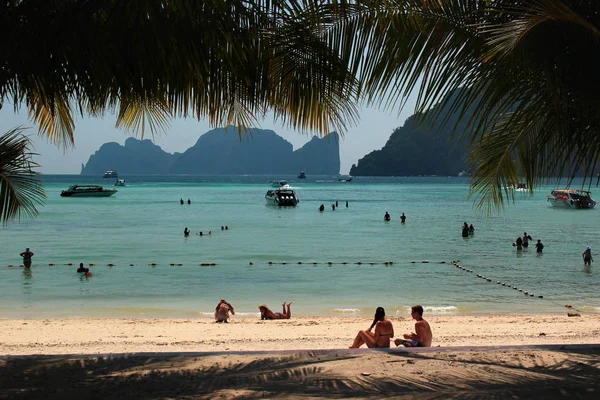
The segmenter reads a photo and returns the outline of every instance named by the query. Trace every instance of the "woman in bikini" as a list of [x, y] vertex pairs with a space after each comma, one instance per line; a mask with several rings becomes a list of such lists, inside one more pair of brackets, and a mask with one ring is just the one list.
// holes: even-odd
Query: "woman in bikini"
[[30, 248], [26, 248], [26, 249], [24, 252], [20, 253], [20, 256], [23, 257], [23, 261], [24, 267], [29, 268], [31, 267], [32, 261], [32, 257], [34, 254], [34, 253], [30, 251]]
[[[368, 348], [390, 348], [390, 340], [394, 335], [393, 323], [385, 318], [385, 311], [383, 307], [378, 307], [376, 310], [375, 316], [372, 324], [367, 331], [362, 330], [358, 332], [353, 344], [348, 348], [359, 348], [361, 345], [366, 344]], [[373, 327], [375, 327], [375, 333], [372, 332]]]
[[215, 314], [214, 314], [216, 322], [222, 322], [227, 323], [231, 312], [231, 315], [235, 315], [234, 307], [223, 299], [222, 298], [215, 308]]
[[287, 303], [287, 311], [286, 308], [286, 301], [282, 305], [282, 313], [273, 312], [264, 304], [258, 307], [260, 311], [261, 315], [261, 320], [286, 319], [291, 319], [291, 311], [290, 307], [293, 302]]

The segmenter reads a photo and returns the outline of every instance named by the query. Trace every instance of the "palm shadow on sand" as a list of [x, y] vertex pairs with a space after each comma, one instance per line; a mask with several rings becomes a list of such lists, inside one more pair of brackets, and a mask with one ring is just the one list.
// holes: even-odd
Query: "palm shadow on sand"
[[[423, 399], [538, 398], [551, 399], [574, 398], [597, 398], [600, 385], [597, 381], [600, 371], [600, 347], [583, 350], [558, 349], [546, 352], [543, 360], [535, 350], [509, 351], [503, 354], [484, 352], [467, 352], [423, 353], [388, 350], [380, 351], [356, 351], [340, 350], [263, 353], [142, 354], [106, 356], [36, 356], [0, 358], [0, 399], [142, 398], [147, 399], [178, 398], [242, 398], [246, 399], [271, 398], [379, 398], [392, 396]], [[362, 369], [373, 370], [372, 374], [355, 372]]]

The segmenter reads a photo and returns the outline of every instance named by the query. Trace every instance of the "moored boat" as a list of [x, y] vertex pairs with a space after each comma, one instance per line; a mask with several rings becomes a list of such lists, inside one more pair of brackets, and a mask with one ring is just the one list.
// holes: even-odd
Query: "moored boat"
[[272, 190], [268, 190], [265, 197], [267, 204], [271, 205], [280, 206], [295, 206], [298, 204], [299, 200], [294, 191], [290, 186], [286, 184], [278, 188]]
[[306, 175], [304, 171], [301, 171], [299, 175], [298, 174], [298, 179], [305, 179], [306, 177]]
[[352, 176], [347, 176], [349, 177], [342, 177], [338, 178], [338, 182], [351, 182], [353, 178]]
[[72, 185], [67, 189], [62, 191], [60, 195], [62, 197], [107, 197], [111, 196], [118, 191], [115, 189], [106, 189], [101, 186], [97, 185]]
[[556, 189], [551, 192], [547, 199], [553, 207], [576, 209], [593, 209], [597, 202], [591, 198], [591, 192], [582, 190], [568, 189]]
[[271, 186], [277, 188], [281, 187], [285, 185], [288, 185], [287, 181], [283, 180], [273, 180], [271, 181], [270, 182]]
[[117, 180], [114, 185], [115, 186], [126, 186], [126, 181], [123, 179], [117, 179]]
[[118, 172], [115, 170], [111, 170], [113, 169], [109, 170], [108, 170], [104, 173], [103, 178], [118, 178]]
[[512, 182], [509, 182], [506, 187], [506, 189], [510, 190], [523, 191], [527, 191], [527, 184], [524, 182], [520, 182], [516, 183]]

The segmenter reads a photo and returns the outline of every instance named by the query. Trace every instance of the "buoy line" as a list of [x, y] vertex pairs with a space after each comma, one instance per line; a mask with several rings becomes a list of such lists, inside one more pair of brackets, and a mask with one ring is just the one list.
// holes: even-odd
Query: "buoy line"
[[[202, 262], [198, 264], [189, 264], [187, 265], [210, 266], [214, 266], [219, 265], [215, 262]], [[73, 266], [74, 264], [70, 262], [63, 264], [59, 264], [50, 262], [46, 265], [51, 266]], [[112, 263], [102, 264], [109, 267], [115, 267], [119, 264]], [[159, 263], [153, 262], [146, 265], [154, 267], [159, 266]], [[170, 266], [183, 266], [183, 263], [169, 263]], [[91, 267], [96, 266], [96, 264], [91, 262], [87, 265]], [[15, 266], [14, 264], [8, 264], [7, 267], [11, 268]], [[136, 266], [133, 262], [128, 264], [130, 267]], [[24, 264], [20, 264], [19, 267], [24, 267]], [[34, 267], [38, 267], [38, 265], [34, 265]]]
[[[562, 307], [564, 306], [555, 301], [546, 298], [542, 295], [536, 295], [532, 292], [526, 291], [514, 284], [500, 281], [496, 281], [496, 285], [511, 288], [521, 293], [527, 297], [532, 297], [545, 300], [549, 302], [558, 306]], [[474, 273], [474, 271], [470, 269], [464, 267], [459, 264], [459, 259], [452, 262], [455, 266], [455, 267], [469, 273]], [[475, 276], [488, 282], [492, 282], [492, 279], [476, 272]], [[582, 311], [574, 307], [570, 304], [565, 304], [564, 307], [570, 309], [577, 311], [581, 313]], [[586, 312], [589, 314], [598, 314], [598, 312]]]
[[[353, 262], [345, 261], [338, 262], [326, 261], [297, 261], [296, 264], [301, 265], [317, 265], [321, 264], [328, 265], [381, 265], [388, 265], [401, 264], [401, 262], [395, 261], [381, 261], [377, 262], [373, 261], [357, 261]], [[411, 264], [419, 263], [428, 264], [426, 263], [435, 264], [449, 264], [452, 262], [446, 261], [436, 261], [423, 260], [419, 261], [413, 261], [407, 262]], [[281, 265], [294, 264], [294, 262], [282, 261], [268, 261], [267, 264], [270, 265]], [[249, 265], [259, 264], [250, 260]]]
[[[305, 265], [380, 265], [390, 266], [396, 264], [408, 263], [413, 264], [419, 263], [426, 264], [452, 264], [459, 260], [449, 261], [439, 261], [421, 260], [419, 261], [404, 261], [400, 262], [396, 261], [341, 261], [337, 262], [329, 261], [299, 261], [295, 262], [283, 261], [271, 261], [265, 262], [269, 265], [286, 265], [290, 264]], [[50, 262], [47, 266], [72, 266], [77, 263], [69, 262], [62, 264]], [[202, 262], [198, 264], [187, 264], [189, 265], [212, 266], [216, 266], [217, 262]], [[175, 266], [183, 266], [183, 263], [170, 262], [164, 265]], [[159, 266], [155, 261], [147, 264], [136, 264], [139, 265], [146, 265], [154, 267]], [[102, 264], [109, 267], [115, 267], [119, 264], [110, 262], [112, 263]], [[137, 265], [133, 263], [124, 263], [123, 265], [127, 265], [131, 267]], [[91, 261], [88, 265], [89, 267], [96, 266], [96, 264]], [[249, 265], [255, 265], [256, 263], [250, 260]], [[13, 264], [8, 264], [8, 267], [13, 267]]]

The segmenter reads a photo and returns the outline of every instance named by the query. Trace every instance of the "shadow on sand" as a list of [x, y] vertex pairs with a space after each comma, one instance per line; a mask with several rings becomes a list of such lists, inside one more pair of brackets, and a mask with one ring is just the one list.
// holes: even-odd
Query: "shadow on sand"
[[[538, 398], [542, 399], [599, 398], [600, 346], [585, 349], [517, 350], [426, 352], [378, 351], [353, 351], [339, 350], [268, 353], [139, 354], [107, 356], [34, 356], [0, 358], [0, 399], [63, 399], [80, 398], [94, 399], [233, 398], [255, 399], [262, 398], [382, 398], [387, 397], [419, 399], [505, 399]], [[360, 369], [374, 373], [359, 373]]]

